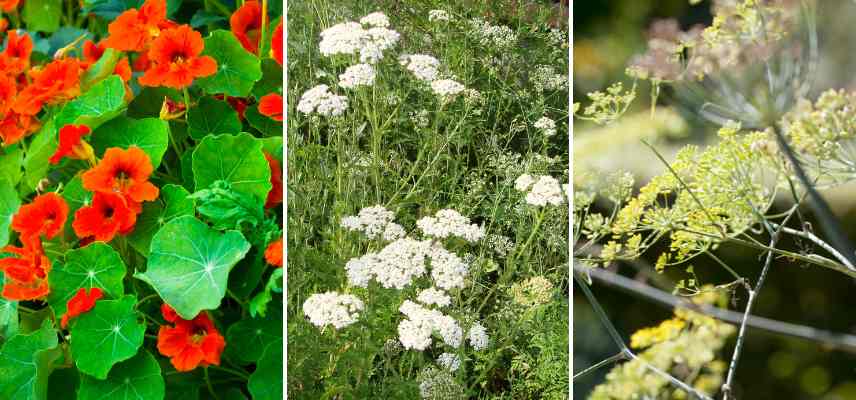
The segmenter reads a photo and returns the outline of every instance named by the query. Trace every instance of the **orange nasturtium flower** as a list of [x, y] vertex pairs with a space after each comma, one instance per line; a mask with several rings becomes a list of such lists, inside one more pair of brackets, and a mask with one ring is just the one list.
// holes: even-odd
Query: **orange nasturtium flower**
[[74, 58], [64, 58], [53, 61], [41, 68], [34, 68], [30, 70], [31, 83], [24, 88], [18, 95], [14, 110], [19, 113], [26, 115], [37, 115], [45, 104], [52, 105], [68, 101], [80, 95], [80, 76], [82, 71], [80, 61]]
[[10, 13], [14, 11], [18, 6], [20, 2], [20, 0], [0, 0], [0, 9], [6, 13]]
[[21, 235], [22, 246], [18, 247], [10, 245], [4, 247], [2, 251], [16, 255], [12, 257], [0, 259], [0, 271], [5, 272], [5, 280], [1, 296], [9, 300], [18, 301], [39, 299], [45, 297], [49, 292], [47, 276], [52, 264], [43, 251], [39, 236], [33, 236]]
[[82, 184], [88, 191], [119, 194], [127, 199], [130, 204], [130, 208], [134, 208], [144, 201], [152, 201], [158, 197], [159, 189], [148, 180], [154, 169], [148, 155], [138, 147], [132, 146], [126, 150], [119, 148], [108, 148], [101, 161], [94, 167], [82, 174]]
[[[262, 22], [262, 10], [258, 1], [254, 0], [249, 0], [242, 6], [235, 11], [230, 18], [230, 28], [234, 35], [245, 49], [249, 52], [257, 55], [260, 40], [262, 34], [261, 30]], [[265, 24], [267, 24], [267, 17], [265, 16]]]
[[21, 206], [12, 219], [11, 227], [23, 237], [38, 237], [44, 234], [49, 240], [60, 234], [67, 220], [69, 212], [69, 208], [65, 200], [59, 195], [53, 192], [49, 192], [35, 197], [31, 203]]
[[276, 93], [271, 93], [262, 97], [259, 102], [258, 109], [259, 113], [277, 121], [283, 121], [283, 100], [282, 96]]
[[131, 9], [124, 12], [108, 25], [109, 36], [105, 40], [105, 46], [121, 51], [134, 51], [138, 52], [146, 50], [154, 39], [158, 37], [162, 30], [170, 27], [175, 24], [166, 19], [167, 8], [166, 0], [146, 0], [139, 10]]
[[144, 86], [163, 86], [180, 89], [190, 86], [195, 78], [205, 77], [214, 74], [217, 70], [216, 60], [209, 56], [199, 56], [205, 47], [200, 33], [193, 30], [189, 25], [182, 25], [177, 27], [163, 31], [153, 43], [148, 53], [149, 58], [152, 64], [148, 70], [139, 79], [139, 83]]
[[267, 208], [271, 208], [283, 202], [282, 190], [283, 192], [282, 169], [280, 161], [265, 151], [264, 155], [268, 163], [271, 173], [271, 181], [272, 187], [268, 194], [264, 207]]
[[224, 337], [220, 334], [207, 313], [203, 311], [191, 320], [185, 320], [178, 316], [172, 308], [165, 304], [162, 307], [162, 313], [166, 321], [174, 324], [174, 326], [161, 326], [158, 333], [158, 341], [157, 346], [160, 353], [165, 356], [170, 357], [172, 365], [179, 371], [184, 372], [194, 370], [197, 366], [220, 365], [220, 356], [226, 344]]
[[89, 127], [85, 125], [66, 125], [61, 128], [59, 132], [59, 142], [58, 147], [54, 154], [49, 159], [50, 164], [56, 164], [64, 157], [81, 160], [86, 160], [95, 161], [94, 149], [81, 137], [88, 135], [91, 131]]
[[67, 312], [61, 317], [61, 326], [63, 329], [67, 329], [69, 320], [89, 311], [94, 308], [95, 302], [103, 297], [103, 293], [101, 289], [96, 287], [92, 287], [88, 294], [85, 288], [79, 288], [77, 292], [67, 303]]
[[9, 30], [8, 35], [7, 44], [5, 50], [0, 55], [0, 73], [15, 76], [24, 73], [30, 66], [30, 58], [33, 48], [33, 42], [29, 35], [26, 34], [19, 36], [16, 30]]
[[[38, 120], [31, 116], [19, 114], [13, 110], [13, 106], [16, 101], [17, 92], [17, 84], [14, 77], [5, 75], [0, 72], [0, 138], [6, 146], [14, 144], [39, 128]], [[0, 59], [2, 59], [2, 54], [0, 54]]]
[[274, 30], [271, 40], [271, 54], [272, 58], [276, 61], [282, 66], [283, 64], [283, 25], [281, 20]]
[[103, 192], [96, 192], [93, 196], [92, 203], [77, 210], [74, 216], [72, 227], [76, 235], [82, 239], [92, 237], [95, 241], [109, 242], [118, 234], [126, 234], [132, 231], [136, 223], [137, 211], [124, 197], [118, 194]]
[[279, 267], [283, 267], [283, 238], [281, 237], [275, 241], [270, 243], [266, 249], [264, 255], [265, 259], [268, 264]]

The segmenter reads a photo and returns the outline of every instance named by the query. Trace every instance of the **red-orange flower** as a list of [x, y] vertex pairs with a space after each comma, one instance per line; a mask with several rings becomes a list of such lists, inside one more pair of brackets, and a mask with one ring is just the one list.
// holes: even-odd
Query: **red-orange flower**
[[26, 115], [37, 115], [41, 110], [42, 106], [46, 104], [51, 105], [67, 101], [76, 97], [80, 94], [80, 76], [82, 71], [79, 60], [72, 58], [64, 58], [53, 61], [42, 68], [32, 68], [29, 73], [32, 82], [21, 91], [17, 97], [17, 101], [13, 107], [16, 112]]
[[243, 120], [245, 119], [245, 113], [247, 106], [247, 100], [244, 98], [228, 96], [222, 94], [218, 94], [213, 97], [220, 100], [225, 100], [238, 114], [240, 119]]
[[266, 260], [268, 264], [279, 267], [283, 267], [283, 238], [281, 237], [273, 242], [269, 244], [264, 254]]
[[149, 69], [139, 79], [139, 83], [144, 86], [164, 86], [178, 89], [182, 89], [191, 85], [194, 79], [211, 75], [215, 73], [217, 69], [216, 61], [211, 56], [199, 56], [205, 47], [200, 33], [195, 31], [189, 25], [182, 25], [175, 28], [163, 31], [159, 37], [154, 41], [148, 55], [152, 63]]
[[206, 312], [201, 312], [193, 319], [188, 321], [180, 318], [170, 307], [161, 307], [166, 320], [174, 323], [174, 326], [161, 326], [158, 335], [158, 349], [161, 354], [171, 358], [172, 365], [179, 371], [184, 372], [194, 370], [197, 366], [220, 365], [220, 356], [226, 344], [224, 337], [218, 331]]
[[175, 25], [166, 18], [167, 7], [166, 0], [146, 0], [140, 9], [131, 9], [124, 12], [108, 25], [109, 36], [105, 39], [104, 46], [122, 51], [145, 51], [153, 40], [158, 37], [162, 30]]
[[[251, 0], [246, 2], [231, 15], [230, 20], [230, 26], [233, 33], [244, 48], [250, 53], [257, 54], [261, 36], [262, 16], [262, 8], [256, 0]], [[267, 23], [267, 16], [264, 22]]]
[[85, 125], [66, 125], [61, 128], [59, 132], [59, 142], [58, 147], [54, 154], [49, 159], [50, 164], [56, 164], [64, 157], [82, 160], [94, 160], [94, 152], [92, 148], [82, 137], [88, 135], [91, 131], [89, 127]]
[[283, 202], [283, 193], [282, 168], [279, 160], [266, 152], [263, 153], [268, 162], [271, 173], [271, 181], [272, 187], [268, 194], [265, 204], [265, 208], [271, 208]]
[[49, 240], [61, 233], [68, 216], [69, 208], [65, 200], [60, 196], [52, 191], [35, 197], [31, 203], [21, 206], [18, 211], [13, 217], [11, 226], [13, 230], [19, 233], [23, 236], [32, 237], [37, 237], [44, 234]]
[[278, 121], [283, 121], [283, 99], [281, 95], [274, 93], [265, 95], [261, 98], [258, 107], [259, 112], [263, 115], [267, 116], [272, 119]]
[[92, 287], [88, 294], [85, 288], [79, 288], [76, 294], [67, 303], [67, 312], [61, 317], [61, 326], [63, 329], [67, 329], [69, 320], [91, 310], [95, 306], [95, 302], [103, 297], [103, 293], [101, 289], [96, 287]]
[[147, 154], [138, 147], [132, 146], [125, 150], [118, 148], [108, 148], [100, 162], [82, 175], [82, 182], [85, 189], [95, 192], [99, 192], [120, 194], [128, 198], [132, 202], [140, 203], [144, 201], [152, 201], [158, 197], [159, 191], [157, 187], [148, 181], [149, 177], [153, 171], [153, 167]]
[[0, 73], [12, 76], [16, 76], [26, 71], [30, 65], [30, 58], [33, 47], [32, 39], [26, 34], [19, 36], [16, 30], [9, 30], [6, 48], [0, 55]]
[[282, 66], [283, 64], [283, 25], [281, 21], [280, 22], [275, 29], [272, 35], [271, 42], [271, 54], [272, 58], [276, 61]]
[[9, 13], [13, 12], [18, 6], [20, 2], [20, 0], [0, 0], [0, 7], [4, 12]]
[[95, 192], [91, 205], [83, 207], [76, 211], [72, 225], [75, 233], [80, 239], [92, 237], [97, 241], [109, 242], [118, 234], [126, 234], [133, 230], [136, 221], [138, 209], [135, 209], [133, 204], [129, 204], [125, 198], [118, 194], [102, 192]]
[[5, 279], [2, 295], [6, 299], [15, 301], [32, 300], [45, 297], [49, 292], [47, 275], [51, 267], [50, 261], [45, 255], [38, 236], [21, 236], [23, 247], [18, 247], [10, 245], [3, 248], [3, 252], [12, 253], [16, 256], [0, 259], [0, 271], [4, 271]]

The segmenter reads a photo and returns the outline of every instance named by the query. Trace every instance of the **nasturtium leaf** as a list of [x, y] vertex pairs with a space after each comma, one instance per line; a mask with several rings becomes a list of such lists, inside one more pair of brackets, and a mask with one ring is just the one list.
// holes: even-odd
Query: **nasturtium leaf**
[[172, 184], [167, 184], [160, 189], [160, 196], [157, 201], [144, 203], [142, 212], [138, 217], [134, 231], [127, 236], [129, 243], [144, 256], [148, 256], [152, 237], [165, 224], [175, 218], [186, 215], [194, 215], [195, 207], [193, 199], [189, 198], [190, 194], [184, 187]]
[[81, 248], [70, 250], [66, 253], [64, 262], [56, 262], [48, 276], [51, 290], [48, 296], [48, 301], [57, 316], [62, 316], [67, 311], [67, 303], [77, 292], [81, 288], [89, 289], [96, 287], [102, 290], [105, 299], [118, 299], [124, 295], [123, 279], [126, 273], [126, 267], [120, 255], [110, 246], [101, 242], [95, 242]]
[[158, 167], [169, 145], [169, 122], [156, 118], [146, 118], [137, 120], [124, 117], [118, 117], [104, 124], [92, 133], [91, 142], [97, 156], [101, 156], [108, 148], [117, 147], [125, 149], [136, 145], [148, 155], [154, 168]]
[[223, 395], [223, 400], [247, 400], [247, 398], [239, 389], [235, 388], [229, 388]]
[[262, 318], [250, 318], [244, 319], [230, 326], [227, 332], [226, 338], [229, 345], [233, 350], [233, 354], [242, 361], [248, 363], [256, 362], [260, 359], [265, 348], [272, 343], [279, 343], [281, 346], [283, 339], [283, 327], [281, 315], [276, 316], [272, 314]]
[[196, 11], [196, 12], [190, 20], [190, 24], [192, 27], [197, 29], [205, 25], [226, 21], [226, 18], [223, 16], [212, 12], [200, 9]]
[[[93, 193], [86, 190], [82, 185], [82, 181], [80, 176], [75, 176], [64, 186], [61, 195], [66, 201], [69, 207], [69, 219], [73, 219], [74, 214], [82, 207], [87, 206], [92, 202]], [[66, 237], [73, 240], [77, 238], [73, 231], [71, 222], [67, 222], [66, 227]]]
[[254, 85], [252, 92], [253, 96], [259, 99], [264, 96], [271, 93], [277, 93], [282, 94], [283, 80], [283, 67], [278, 64], [275, 60], [268, 58], [261, 61], [262, 78]]
[[71, 326], [70, 334], [71, 348], [72, 355], [78, 368], [81, 372], [102, 380], [107, 378], [108, 373], [115, 364], [135, 356], [143, 342], [146, 326], [142, 319], [142, 315], [135, 310], [136, 297], [128, 295], [116, 300], [98, 300], [93, 309], [78, 316]]
[[[76, 393], [79, 387], [81, 375], [76, 368], [60, 368], [52, 371], [49, 377], [47, 399], [68, 399], [70, 393]], [[60, 362], [63, 360], [57, 360]]]
[[246, 109], [245, 114], [246, 119], [252, 127], [262, 133], [262, 135], [269, 137], [282, 136], [283, 122], [281, 121], [276, 121], [267, 116], [261, 114], [258, 110], [258, 105], [251, 105]]
[[[0, 345], [11, 337], [17, 334], [19, 325], [18, 314], [17, 301], [12, 301], [0, 296]], [[0, 272], [0, 291], [3, 288], [5, 279], [5, 274]]]
[[278, 136], [267, 137], [259, 140], [263, 142], [263, 151], [269, 154], [281, 162], [283, 161], [284, 154], [283, 143], [283, 137], [280, 135]]
[[127, 116], [131, 118], [159, 117], [164, 101], [167, 98], [177, 102], [183, 102], [182, 93], [174, 89], [163, 87], [145, 87], [134, 98], [128, 105]]
[[155, 234], [152, 240], [146, 271], [135, 276], [151, 285], [164, 300], [168, 304], [184, 319], [192, 319], [202, 310], [216, 309], [225, 295], [227, 282], [229, 273], [236, 263], [243, 258], [250, 249], [250, 245], [240, 232], [234, 231], [219, 233], [192, 216], [181, 216], [167, 223]]
[[117, 64], [123, 55], [123, 53], [111, 48], [107, 48], [99, 59], [87, 69], [85, 73], [81, 77], [81, 90], [86, 91], [101, 81], [114, 74]]
[[22, 171], [24, 152], [21, 146], [9, 146], [11, 147], [0, 148], [0, 179], [6, 179], [14, 186], [18, 184], [23, 176], [23, 171]]
[[15, 213], [17, 212], [21, 204], [18, 194], [13, 184], [3, 177], [0, 177], [0, 248], [8, 244], [10, 235], [9, 228]]
[[282, 361], [283, 353], [283, 347], [281, 343], [274, 342], [267, 346], [257, 364], [257, 368], [250, 377], [248, 384], [248, 388], [253, 400], [279, 400], [283, 398], [283, 382], [282, 378], [283, 370], [283, 365]]
[[63, 4], [62, 0], [26, 0], [24, 4], [22, 16], [27, 25], [28, 29], [32, 31], [47, 32], [54, 32], [59, 28], [60, 20], [63, 10]]
[[196, 191], [208, 188], [215, 182], [219, 180], [229, 182], [233, 190], [252, 195], [260, 202], [264, 202], [272, 186], [270, 182], [270, 169], [262, 151], [262, 142], [247, 133], [236, 135], [209, 136], [202, 140], [193, 153], [193, 162], [192, 167]]
[[18, 334], [10, 338], [0, 349], [0, 398], [8, 400], [46, 400], [48, 379], [52, 368], [52, 363], [62, 352], [52, 351], [58, 347], [57, 331], [52, 328], [50, 321], [46, 321], [39, 329], [27, 334]]
[[246, 51], [238, 41], [232, 32], [224, 30], [216, 30], [204, 39], [205, 47], [202, 54], [213, 57], [217, 63], [217, 71], [214, 75], [199, 79], [197, 84], [209, 94], [224, 94], [235, 97], [245, 97], [249, 95], [256, 81], [260, 79], [262, 75], [259, 59], [254, 55]]
[[57, 136], [57, 130], [53, 120], [49, 120], [40, 130], [35, 136], [29, 146], [24, 161], [24, 183], [28, 193], [34, 191], [41, 180], [46, 176], [50, 166], [48, 159], [56, 150], [58, 145]]
[[99, 82], [76, 99], [66, 104], [55, 118], [54, 122], [58, 128], [69, 124], [85, 124], [94, 130], [102, 124], [119, 115], [124, 106], [125, 87], [120, 77], [116, 75], [112, 75]]
[[238, 114], [227, 102], [218, 100], [211, 97], [203, 97], [196, 106], [191, 108], [187, 114], [187, 118], [188, 132], [192, 138], [199, 140], [210, 134], [236, 134], [241, 132], [242, 128], [242, 124]]
[[192, 165], [193, 163], [193, 152], [188, 151], [181, 155], [180, 162], [181, 176], [182, 182], [182, 186], [189, 191], [194, 190], [195, 185]]
[[273, 300], [272, 293], [282, 293], [283, 287], [282, 289], [283, 268], [277, 268], [270, 276], [263, 290], [256, 294], [250, 301], [248, 307], [251, 316], [266, 316], [268, 304]]
[[81, 383], [77, 396], [77, 400], [98, 400], [115, 399], [138, 400], [162, 400], [165, 396], [165, 385], [160, 366], [152, 355], [144, 349], [132, 358], [117, 364], [112, 368], [105, 380], [99, 380], [85, 375], [81, 376]]

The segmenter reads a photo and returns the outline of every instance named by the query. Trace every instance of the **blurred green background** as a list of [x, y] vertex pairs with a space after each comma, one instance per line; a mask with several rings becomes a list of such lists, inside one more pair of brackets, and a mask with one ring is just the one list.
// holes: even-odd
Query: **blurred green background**
[[[696, 23], [710, 24], [710, 0], [691, 7], [688, 0], [618, 0], [614, 1], [579, 1], [574, 3], [574, 101], [585, 105], [585, 93], [604, 88], [613, 82], [624, 81], [628, 87], [633, 83], [623, 73], [631, 56], [645, 51], [647, 27], [658, 18], [676, 18], [685, 30]], [[736, 377], [736, 395], [741, 399], [811, 399], [834, 400], [856, 399], [856, 355], [827, 349], [816, 343], [774, 335], [750, 329]], [[668, 114], [668, 123], [657, 123], [641, 115], [650, 113], [647, 84], [640, 84], [639, 97], [623, 122], [607, 129], [576, 122], [574, 129], [574, 166], [604, 171], [625, 169], [637, 176], [637, 188], [652, 176], [663, 172], [663, 166], [639, 140], [644, 138], [654, 141], [655, 146], [669, 156], [688, 143], [704, 144], [714, 139], [715, 127], [694, 117], [692, 111], [677, 106], [667, 91], [660, 99], [658, 109]], [[843, 278], [840, 274], [816, 268], [804, 268], [796, 263], [780, 260], [775, 263], [755, 308], [755, 315], [836, 332], [856, 334], [856, 282]], [[856, 89], [856, 33], [852, 29], [856, 14], [856, 3], [849, 0], [825, 0], [819, 2], [818, 16], [821, 45], [821, 57], [813, 95], [827, 88]], [[574, 341], [573, 371], [579, 371], [618, 352], [580, 291], [575, 289], [572, 337]], [[672, 312], [646, 300], [594, 283], [593, 290], [618, 330], [626, 339], [638, 329], [655, 325], [671, 316]], [[856, 193], [852, 184], [824, 192], [852, 240], [856, 240]], [[726, 244], [717, 255], [754, 283], [760, 269], [759, 253]], [[718, 284], [730, 282], [729, 276], [709, 259], [698, 258], [693, 263], [700, 282]], [[608, 368], [573, 382], [574, 398], [585, 399], [594, 386], [602, 382]], [[673, 282], [688, 277], [678, 268], [673, 268], [664, 276]], [[740, 290], [736, 299], [738, 312], [745, 307], [746, 293]], [[623, 265], [614, 267], [626, 276], [634, 277], [635, 269]], [[645, 255], [652, 266], [661, 249], [653, 249]], [[733, 350], [733, 339], [722, 355], [729, 358]], [[786, 248], [799, 250], [800, 243], [783, 243]], [[777, 210], [785, 210], [789, 204], [782, 202], [773, 206]]]

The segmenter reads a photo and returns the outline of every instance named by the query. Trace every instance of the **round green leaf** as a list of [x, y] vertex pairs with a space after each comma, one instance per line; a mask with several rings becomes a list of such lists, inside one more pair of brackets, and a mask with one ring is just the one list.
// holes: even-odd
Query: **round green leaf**
[[91, 310], [78, 316], [70, 331], [71, 351], [76, 364], [80, 371], [101, 380], [107, 378], [108, 373], [116, 363], [129, 359], [135, 355], [143, 342], [146, 326], [142, 320], [142, 316], [135, 310], [136, 298], [132, 296], [125, 296], [118, 300], [103, 300], [97, 301], [95, 307]]
[[68, 251], [65, 256], [65, 263], [55, 263], [48, 277], [51, 290], [48, 296], [48, 302], [58, 317], [66, 313], [67, 303], [77, 292], [81, 288], [89, 289], [96, 287], [101, 288], [106, 299], [118, 299], [124, 295], [123, 279], [126, 273], [126, 267], [120, 255], [110, 246], [101, 242], [95, 242], [82, 248]]
[[[19, 324], [17, 302], [8, 300], [1, 296], [0, 297], [0, 343], [4, 343], [8, 339], [18, 333]], [[0, 273], [0, 292], [4, 284], [5, 274]]]
[[199, 144], [193, 154], [192, 167], [195, 185], [197, 191], [208, 188], [216, 181], [221, 180], [229, 182], [233, 190], [251, 195], [263, 202], [272, 187], [270, 181], [270, 169], [262, 151], [263, 143], [247, 133], [235, 135], [208, 136]]
[[6, 178], [0, 178], [0, 247], [5, 246], [9, 241], [9, 228], [15, 213], [17, 212], [21, 204], [18, 194], [13, 185]]
[[276, 92], [277, 93], [282, 94], [283, 82], [283, 67], [278, 64], [274, 59], [263, 59], [261, 65], [262, 73], [262, 77], [255, 85], [252, 91], [253, 94], [258, 100], [265, 95]]
[[167, 184], [160, 189], [160, 196], [157, 201], [144, 203], [142, 213], [138, 216], [136, 225], [133, 232], [127, 236], [129, 243], [144, 256], [148, 256], [152, 237], [164, 225], [171, 220], [180, 216], [195, 214], [195, 207], [193, 199], [189, 198], [190, 194], [184, 187], [172, 184]]
[[65, 105], [55, 119], [55, 126], [60, 127], [70, 124], [85, 124], [94, 130], [102, 124], [119, 115], [124, 106], [125, 88], [124, 83], [118, 75], [112, 75], [101, 81], [80, 96]]
[[29, 30], [33, 31], [46, 32], [50, 33], [56, 31], [59, 27], [63, 9], [63, 5], [62, 0], [29, 0], [24, 2], [23, 13], [23, 19], [26, 23]]
[[53, 120], [49, 120], [34, 137], [28, 148], [24, 161], [24, 184], [28, 190], [27, 193], [34, 191], [42, 179], [46, 176], [50, 166], [48, 160], [58, 147], [57, 132]]
[[24, 152], [21, 146], [12, 146], [0, 149], [0, 179], [6, 179], [14, 186], [19, 183], [23, 175], [22, 166], [23, 166]]
[[230, 326], [226, 336], [231, 349], [234, 349], [235, 356], [242, 361], [249, 363], [257, 362], [261, 357], [264, 350], [267, 346], [277, 342], [282, 346], [283, 334], [283, 328], [282, 319], [278, 318], [271, 314], [264, 318], [251, 318], [242, 320]]
[[255, 84], [262, 77], [262, 73], [259, 60], [256, 56], [246, 51], [230, 31], [222, 30], [215, 30], [205, 40], [205, 47], [202, 54], [213, 57], [217, 62], [217, 71], [214, 75], [199, 79], [197, 84], [210, 94], [224, 94], [235, 97], [247, 97]]
[[265, 349], [263, 354], [257, 365], [257, 368], [250, 377], [248, 384], [248, 388], [252, 396], [253, 400], [279, 400], [283, 398], [283, 364], [282, 360], [283, 354], [283, 348], [281, 343], [272, 343]]
[[190, 109], [187, 114], [188, 131], [191, 137], [197, 140], [201, 139], [208, 135], [215, 134], [236, 134], [242, 131], [242, 124], [238, 114], [227, 102], [218, 100], [211, 97], [202, 97], [197, 106]]
[[100, 400], [115, 399], [138, 400], [162, 400], [165, 396], [165, 385], [159, 364], [151, 354], [144, 350], [132, 358], [114, 366], [108, 375], [106, 380], [98, 380], [83, 374], [78, 394], [77, 400]]
[[52, 367], [52, 362], [62, 353], [56, 351], [58, 342], [57, 333], [52, 327], [50, 321], [46, 321], [38, 330], [28, 334], [18, 334], [9, 339], [0, 350], [0, 398], [10, 400], [45, 400], [47, 395], [47, 383]]
[[101, 156], [108, 148], [117, 147], [125, 149], [136, 145], [148, 155], [154, 168], [158, 167], [169, 145], [169, 138], [170, 132], [168, 122], [157, 118], [146, 118], [137, 120], [125, 117], [118, 117], [106, 123], [93, 132], [91, 139], [91, 143], [97, 155]]
[[225, 295], [229, 273], [236, 263], [243, 258], [250, 249], [250, 245], [240, 232], [234, 231], [219, 233], [192, 216], [183, 216], [174, 219], [163, 226], [153, 237], [146, 271], [135, 276], [151, 285], [165, 301], [184, 319], [192, 319], [202, 310], [216, 309]]

